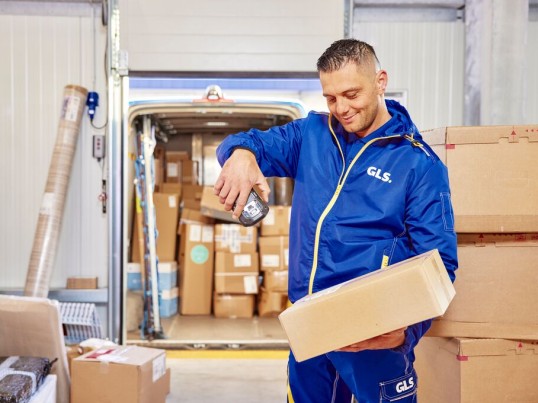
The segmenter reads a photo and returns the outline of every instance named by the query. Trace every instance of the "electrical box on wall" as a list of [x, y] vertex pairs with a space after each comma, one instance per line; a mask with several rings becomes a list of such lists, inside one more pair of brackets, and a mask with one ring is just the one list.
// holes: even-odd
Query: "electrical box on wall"
[[93, 157], [99, 160], [105, 157], [105, 136], [103, 135], [93, 135]]

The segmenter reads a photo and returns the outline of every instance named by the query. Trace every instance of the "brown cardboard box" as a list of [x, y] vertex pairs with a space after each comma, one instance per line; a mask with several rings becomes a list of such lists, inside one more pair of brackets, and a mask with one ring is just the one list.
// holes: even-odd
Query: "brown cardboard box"
[[182, 224], [181, 241], [181, 253], [179, 258], [180, 312], [183, 315], [207, 315], [211, 314], [211, 305], [213, 282], [214, 244], [213, 229], [213, 225], [191, 224]]
[[219, 198], [213, 192], [213, 187], [205, 186], [203, 190], [200, 206], [200, 210], [203, 215], [217, 219], [225, 221], [232, 222], [238, 224], [240, 220], [232, 218], [232, 213], [224, 210], [224, 206], [219, 202]]
[[156, 215], [156, 225], [158, 232], [158, 236], [156, 240], [156, 252], [160, 261], [175, 261], [176, 257], [177, 235], [177, 229], [179, 213], [179, 195], [177, 194], [154, 193], [153, 198]]
[[288, 270], [289, 254], [289, 236], [278, 236], [276, 237], [259, 237], [258, 244], [259, 242], [260, 266], [260, 270], [264, 271], [281, 270]]
[[253, 294], [258, 294], [258, 289], [259, 258], [257, 253], [244, 253], [236, 254], [225, 252], [215, 252], [215, 290], [217, 293]]
[[444, 314], [455, 292], [437, 249], [417, 256], [302, 298], [278, 316], [288, 337], [291, 348], [297, 360], [301, 361], [364, 340]]
[[244, 227], [239, 224], [215, 224], [215, 251], [237, 253], [247, 253], [256, 252], [257, 246], [257, 227]]
[[258, 303], [258, 315], [261, 317], [276, 317], [282, 312], [286, 309], [288, 301], [287, 293], [276, 291], [269, 291], [262, 287], [259, 294]]
[[182, 160], [181, 163], [181, 182], [187, 184], [198, 184], [198, 162], [190, 160]]
[[166, 158], [165, 173], [165, 182], [181, 182], [182, 172], [182, 161], [189, 159], [188, 153], [180, 151], [166, 151], [165, 158]]
[[472, 233], [485, 232], [499, 233], [504, 232], [538, 232], [538, 176], [534, 170], [535, 163], [538, 159], [538, 125], [523, 126], [446, 127], [423, 132], [424, 140], [429, 143], [445, 162], [448, 168], [455, 219], [456, 231]]
[[288, 270], [280, 270], [276, 271], [270, 270], [272, 271], [265, 271], [263, 275], [263, 282], [264, 288], [268, 291], [273, 291], [286, 292], [287, 294], [288, 288]]
[[260, 232], [261, 236], [274, 236], [289, 235], [289, 229], [291, 210], [291, 206], [271, 206], [269, 211], [265, 218], [261, 222], [261, 230]]
[[181, 201], [182, 197], [182, 184], [180, 183], [169, 182], [165, 182], [160, 185], [159, 190], [160, 193], [163, 193], [178, 194]]
[[170, 371], [166, 369], [166, 356], [164, 350], [134, 346], [119, 346], [104, 348], [87, 353], [80, 357], [73, 359], [72, 364], [71, 393], [71, 403], [119, 402], [148, 403], [165, 402], [170, 389]]
[[[202, 214], [200, 211], [187, 208], [184, 207], [181, 211], [180, 224], [187, 223], [197, 223], [210, 225], [214, 224], [215, 220]], [[178, 228], [178, 233], [181, 233], [181, 228]]]
[[192, 184], [183, 183], [182, 186], [183, 190], [182, 199], [183, 208], [193, 209], [199, 211], [201, 206], [201, 201], [203, 190], [203, 186]]
[[67, 282], [66, 289], [98, 289], [98, 277], [67, 277]]
[[457, 294], [444, 315], [433, 323], [428, 335], [448, 337], [472, 337], [538, 339], [538, 293], [536, 287], [538, 283], [538, 268], [535, 261], [538, 256], [538, 234], [458, 234], [458, 252], [459, 268], [456, 273], [456, 280], [454, 284]]
[[538, 389], [534, 386], [538, 372], [538, 345], [525, 342], [499, 339], [466, 339], [422, 338], [415, 350], [416, 359], [415, 363], [418, 379], [418, 402], [448, 403], [485, 402], [493, 403], [538, 402]]
[[164, 181], [164, 164], [162, 159], [157, 159], [157, 157], [154, 161], [154, 169], [155, 167], [154, 173], [155, 189], [160, 191], [162, 185]]
[[252, 318], [254, 311], [254, 303], [255, 297], [254, 295], [220, 294], [215, 293], [213, 299], [213, 306], [214, 316], [218, 318]]

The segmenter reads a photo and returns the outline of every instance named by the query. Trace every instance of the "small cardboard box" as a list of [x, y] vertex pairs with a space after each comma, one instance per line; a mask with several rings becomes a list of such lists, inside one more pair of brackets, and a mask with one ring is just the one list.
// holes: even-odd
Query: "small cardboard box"
[[271, 206], [265, 218], [261, 222], [261, 230], [260, 232], [261, 236], [279, 236], [283, 235], [288, 236], [289, 234], [289, 228], [291, 212], [291, 206]]
[[159, 187], [159, 191], [160, 193], [171, 194], [178, 194], [181, 201], [182, 197], [182, 185], [181, 183], [169, 182], [163, 182]]
[[240, 253], [254, 253], [257, 249], [257, 227], [245, 227], [239, 224], [215, 224], [215, 251], [221, 252]]
[[134, 346], [117, 346], [95, 350], [73, 360], [72, 365], [71, 390], [71, 403], [119, 402], [150, 403], [165, 402], [170, 389], [170, 371], [166, 369], [166, 358], [164, 350]]
[[265, 271], [263, 274], [263, 284], [264, 288], [268, 291], [272, 291], [287, 292], [288, 290], [288, 270], [279, 270], [277, 271]]
[[213, 192], [213, 187], [205, 186], [203, 190], [202, 196], [200, 204], [200, 211], [203, 215], [217, 219], [238, 224], [240, 220], [232, 218], [232, 212], [224, 210], [224, 206], [220, 202], [218, 197]]
[[182, 175], [182, 161], [189, 159], [188, 153], [179, 151], [166, 151], [165, 156], [166, 160], [165, 173], [165, 182], [180, 182]]
[[255, 297], [254, 295], [220, 294], [215, 293], [213, 300], [213, 306], [214, 316], [218, 318], [252, 318], [254, 311], [254, 303]]
[[66, 287], [68, 289], [98, 289], [98, 277], [68, 277]]
[[166, 318], [176, 315], [178, 312], [178, 287], [164, 290], [159, 293], [159, 313], [161, 317]]
[[458, 234], [458, 253], [459, 267], [456, 273], [456, 280], [454, 284], [457, 294], [444, 315], [433, 323], [428, 336], [487, 338], [511, 338], [533, 340], [538, 340], [538, 293], [536, 287], [538, 283], [538, 268], [536, 264], [538, 253], [538, 234]]
[[275, 291], [269, 291], [262, 287], [258, 299], [258, 315], [261, 317], [276, 317], [282, 312], [286, 309], [288, 301], [287, 293], [283, 292]]
[[[214, 224], [215, 220], [202, 214], [199, 210], [195, 210], [185, 207], [181, 209], [180, 224], [189, 223], [209, 224], [208, 225]], [[178, 233], [181, 233], [181, 228], [178, 228]]]
[[180, 298], [180, 313], [183, 315], [211, 315], [211, 303], [213, 286], [214, 258], [214, 246], [213, 225], [191, 224], [182, 224], [181, 243], [181, 251], [179, 259], [180, 288], [179, 292]]
[[258, 289], [259, 261], [257, 253], [246, 253], [236, 254], [224, 252], [215, 252], [215, 292], [225, 294], [258, 294]]
[[455, 291], [438, 251], [433, 250], [313, 294], [303, 297], [278, 316], [288, 338], [297, 361], [302, 361], [334, 350], [355, 343], [438, 316], [443, 314], [454, 296]]
[[181, 163], [181, 179], [182, 183], [189, 184], [197, 184], [198, 180], [198, 161], [187, 160], [183, 160]]
[[285, 236], [265, 237], [261, 236], [258, 241], [259, 245], [260, 263], [260, 270], [265, 271], [273, 271], [271, 270], [279, 271], [288, 269], [289, 259], [289, 237]]
[[153, 199], [155, 207], [156, 221], [156, 226], [158, 233], [156, 240], [156, 252], [160, 261], [174, 261], [176, 258], [177, 236], [177, 229], [179, 213], [179, 194], [153, 193]]
[[418, 402], [450, 403], [479, 402], [538, 402], [538, 390], [535, 385], [538, 372], [538, 345], [526, 342], [500, 339], [467, 339], [429, 338], [422, 338], [415, 350], [415, 366], [418, 378]]
[[[158, 288], [160, 291], [165, 290], [169, 290], [177, 286], [177, 274], [178, 270], [176, 260], [171, 262], [158, 262]], [[126, 268], [127, 278], [127, 290], [134, 291], [142, 290], [141, 264], [132, 262], [127, 264]]]
[[447, 127], [426, 131], [422, 133], [425, 140], [447, 165], [451, 187], [451, 195], [455, 217], [455, 228], [458, 233], [470, 233], [489, 232], [493, 233], [538, 232], [538, 175], [535, 169], [535, 165], [538, 158], [538, 125], [527, 126], [490, 126], [468, 127]]

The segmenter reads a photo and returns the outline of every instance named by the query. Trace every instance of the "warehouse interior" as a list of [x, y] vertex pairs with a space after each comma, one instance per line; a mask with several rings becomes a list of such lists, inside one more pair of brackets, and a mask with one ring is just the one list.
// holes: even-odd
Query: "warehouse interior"
[[[328, 112], [315, 62], [329, 45], [340, 38], [356, 38], [371, 44], [389, 78], [385, 97], [397, 101], [408, 110], [425, 141], [448, 168], [459, 262], [453, 299], [416, 348], [415, 366], [420, 380], [416, 394], [419, 402], [538, 402], [532, 382], [538, 372], [538, 272], [535, 260], [538, 235], [538, 183], [534, 168], [538, 154], [538, 0], [311, 0], [277, 1], [153, 0], [0, 0], [1, 51], [0, 80], [1, 175], [0, 284], [0, 398], [9, 379], [24, 380], [20, 391], [31, 403], [104, 401], [199, 402], [273, 402], [288, 399], [287, 368], [291, 341], [278, 316], [287, 309], [290, 220], [294, 185], [292, 178], [267, 177], [271, 190], [268, 216], [254, 227], [244, 227], [220, 206], [212, 191], [221, 169], [215, 150], [228, 135], [253, 129], [265, 130], [304, 118], [312, 111]], [[93, 364], [106, 362], [108, 351], [137, 355], [135, 367], [152, 364], [150, 387], [122, 372], [120, 382], [138, 382], [139, 390], [105, 386]], [[32, 355], [49, 376], [4, 375]], [[110, 394], [92, 397], [92, 387]], [[79, 379], [71, 370], [77, 360]], [[508, 378], [511, 386], [500, 386]]]

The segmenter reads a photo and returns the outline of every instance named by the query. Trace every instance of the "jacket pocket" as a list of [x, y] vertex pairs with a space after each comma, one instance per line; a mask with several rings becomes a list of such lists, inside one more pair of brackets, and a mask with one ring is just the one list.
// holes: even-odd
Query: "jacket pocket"
[[417, 386], [417, 379], [415, 369], [410, 373], [392, 380], [383, 382], [380, 382], [380, 403], [393, 402], [416, 402]]

